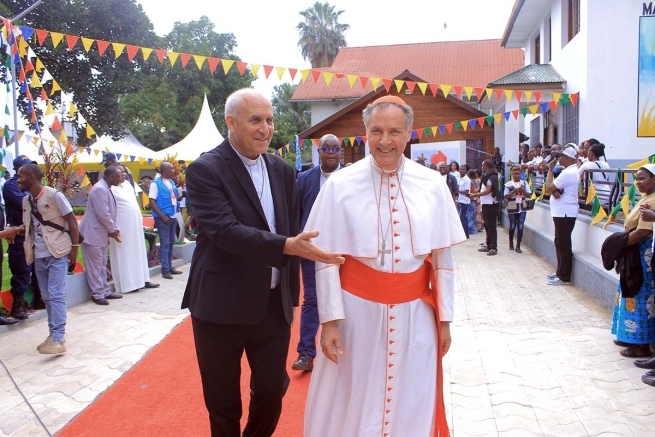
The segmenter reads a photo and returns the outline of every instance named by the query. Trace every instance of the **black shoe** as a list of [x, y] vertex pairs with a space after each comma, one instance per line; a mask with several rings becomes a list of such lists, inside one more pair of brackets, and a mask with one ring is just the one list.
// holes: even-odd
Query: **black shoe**
[[478, 250], [480, 252], [488, 252], [488, 249], [486, 245], [482, 246], [480, 246]]
[[122, 299], [123, 296], [119, 294], [113, 293], [108, 294], [110, 295], [105, 296], [105, 299]]
[[0, 316], [0, 325], [11, 325], [15, 324], [19, 322], [19, 320], [13, 319], [8, 319], [4, 317]]
[[308, 354], [300, 354], [298, 358], [292, 366], [292, 370], [313, 371], [313, 358]]
[[655, 357], [652, 358], [635, 360], [634, 363], [637, 367], [645, 369], [655, 369]]
[[516, 253], [522, 253], [522, 251], [520, 247], [521, 246], [517, 246], [515, 250]]
[[655, 387], [655, 370], [651, 370], [642, 376], [642, 380], [645, 384], [650, 385]]
[[32, 307], [35, 310], [42, 310], [46, 309], [46, 305], [45, 304], [42, 300], [38, 300], [33, 302]]
[[143, 288], [149, 289], [153, 288], [157, 288], [161, 285], [160, 284], [151, 282], [146, 282]]
[[103, 299], [98, 299], [92, 298], [93, 302], [97, 304], [98, 305], [109, 305], [109, 303], [106, 299], [102, 298]]
[[162, 277], [166, 279], [173, 279], [173, 277], [171, 273], [172, 272], [165, 271], [167, 272], [162, 272]]
[[492, 249], [488, 251], [487, 255], [489, 256], [493, 256], [497, 254], [497, 250], [496, 249]]
[[177, 270], [173, 268], [171, 268], [170, 271], [171, 274], [176, 275], [183, 274], [183, 271]]
[[513, 242], [510, 242], [509, 246], [509, 250], [515, 250]]
[[18, 320], [23, 320], [28, 319], [28, 315], [25, 308], [24, 307], [20, 298], [13, 303], [11, 311], [11, 317]]

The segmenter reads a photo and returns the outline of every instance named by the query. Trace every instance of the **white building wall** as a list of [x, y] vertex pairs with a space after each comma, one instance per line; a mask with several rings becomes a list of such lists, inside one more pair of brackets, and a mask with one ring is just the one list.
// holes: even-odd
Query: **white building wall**
[[311, 102], [311, 125], [313, 126], [329, 117], [355, 101], [353, 98], [348, 100], [320, 101]]

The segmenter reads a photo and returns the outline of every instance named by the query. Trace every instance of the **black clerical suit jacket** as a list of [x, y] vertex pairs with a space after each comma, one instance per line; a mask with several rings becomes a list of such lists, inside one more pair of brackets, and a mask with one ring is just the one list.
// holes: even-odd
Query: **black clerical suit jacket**
[[283, 310], [288, 323], [292, 323], [293, 309], [299, 302], [299, 258], [283, 255], [283, 249], [287, 237], [297, 235], [299, 226], [299, 204], [294, 169], [280, 158], [269, 154], [262, 155], [266, 165], [275, 212], [276, 232], [271, 233], [252, 179], [240, 158], [226, 139], [221, 145], [201, 156], [189, 165], [186, 174], [187, 194], [193, 206], [198, 235], [182, 306], [189, 309], [194, 317], [212, 323], [239, 325], [254, 325], [261, 321], [266, 313], [270, 292], [272, 267], [280, 268], [280, 282]]

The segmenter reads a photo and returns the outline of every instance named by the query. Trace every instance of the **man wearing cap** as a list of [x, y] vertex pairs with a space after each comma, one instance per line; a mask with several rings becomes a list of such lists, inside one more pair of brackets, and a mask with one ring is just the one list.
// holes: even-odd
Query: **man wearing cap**
[[448, 351], [451, 341], [449, 325], [453, 315], [454, 271], [452, 246], [464, 242], [466, 237], [445, 179], [435, 172], [405, 157], [403, 153], [412, 136], [413, 110], [398, 96], [385, 96], [368, 105], [362, 113], [371, 155], [332, 175], [323, 186], [312, 209], [305, 228], [320, 231], [312, 241], [323, 250], [345, 254], [346, 262], [340, 267], [316, 262], [316, 281], [319, 318], [322, 325], [321, 350], [313, 370], [306, 407], [304, 435], [308, 437], [327, 436], [397, 435], [412, 436], [447, 435], [448, 429], [443, 400], [442, 356]]
[[114, 165], [120, 165], [125, 172], [125, 176], [127, 181], [134, 187], [135, 185], [133, 176], [131, 172], [128, 167], [124, 165], [119, 163], [115, 154], [111, 152], [103, 153], [103, 159], [101, 164], [104, 164], [105, 168]]
[[[545, 183], [546, 194], [550, 195], [550, 207], [555, 229], [554, 243], [557, 257], [557, 273], [547, 275], [548, 285], [570, 285], [573, 259], [571, 236], [578, 216], [578, 187], [580, 180], [577, 165], [578, 150], [576, 144], [570, 143], [565, 146], [557, 159], [553, 159], [548, 163], [549, 172]], [[554, 169], [558, 163], [562, 169], [558, 177], [554, 179]]]
[[[33, 296], [32, 309], [45, 309], [45, 305], [42, 300], [41, 295], [33, 265], [27, 264], [24, 249], [25, 235], [18, 235], [8, 246], [8, 265], [12, 274], [10, 282], [13, 301], [11, 313], [12, 317], [20, 320], [29, 318], [27, 312], [29, 308], [24, 297], [28, 284], [32, 284]], [[3, 196], [5, 203], [7, 222], [9, 226], [17, 227], [23, 225], [23, 199], [28, 193], [21, 190], [17, 182], [17, 172], [24, 164], [37, 164], [27, 156], [22, 155], [13, 160], [14, 176], [7, 181], [3, 188]]]

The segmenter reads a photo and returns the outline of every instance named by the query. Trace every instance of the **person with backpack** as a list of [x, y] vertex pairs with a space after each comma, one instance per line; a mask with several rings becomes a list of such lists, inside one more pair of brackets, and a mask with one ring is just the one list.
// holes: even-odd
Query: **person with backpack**
[[480, 192], [470, 196], [471, 200], [476, 198], [480, 198], [486, 236], [486, 244], [477, 250], [481, 252], [487, 252], [488, 257], [496, 255], [498, 250], [497, 241], [497, 229], [498, 203], [500, 198], [498, 174], [494, 168], [491, 158], [483, 161], [482, 166], [482, 170], [484, 174], [482, 178], [482, 184]]

